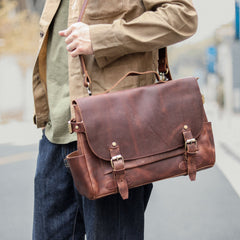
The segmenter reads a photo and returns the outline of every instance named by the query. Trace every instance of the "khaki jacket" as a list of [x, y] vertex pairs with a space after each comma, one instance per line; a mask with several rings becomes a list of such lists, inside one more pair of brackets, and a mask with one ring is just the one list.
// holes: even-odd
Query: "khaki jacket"
[[[94, 55], [85, 56], [85, 59], [88, 72], [92, 80], [92, 90], [93, 94], [101, 93], [110, 87], [127, 72], [132, 71], [145, 71], [157, 69], [157, 49], [170, 45], [188, 38], [194, 34], [197, 28], [197, 15], [191, 0], [108, 0], [89, 0], [84, 16], [83, 21], [90, 25], [90, 34], [94, 51]], [[51, 22], [57, 10], [61, 0], [46, 0], [43, 12], [40, 21], [40, 40], [39, 49], [33, 73], [33, 89], [35, 108], [35, 122], [38, 127], [44, 127], [48, 121], [49, 113], [46, 87], [46, 59], [48, 31]], [[74, 58], [69, 55], [68, 59], [69, 71], [69, 77], [70, 99], [72, 100], [78, 97], [83, 97], [88, 95], [87, 91], [83, 84], [83, 78], [79, 58]], [[136, 87], [153, 83], [153, 76], [146, 75], [139, 77], [129, 77], [115, 89], [117, 90]], [[68, 26], [78, 21], [79, 14], [84, 0], [69, 0], [69, 9]]]

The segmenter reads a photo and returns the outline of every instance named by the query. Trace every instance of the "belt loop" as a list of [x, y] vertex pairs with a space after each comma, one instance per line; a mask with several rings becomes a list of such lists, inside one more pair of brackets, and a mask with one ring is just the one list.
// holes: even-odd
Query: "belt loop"
[[183, 131], [183, 135], [185, 143], [185, 157], [187, 161], [188, 174], [191, 181], [194, 181], [196, 178], [196, 174], [197, 170], [196, 161], [195, 155], [198, 150], [197, 140], [194, 138], [193, 137], [191, 130], [187, 125], [185, 125]]
[[111, 165], [113, 169], [113, 173], [115, 180], [117, 184], [118, 190], [123, 200], [128, 199], [129, 194], [128, 191], [128, 186], [126, 178], [124, 163], [124, 159], [122, 155], [120, 153], [119, 146], [116, 144], [118, 143], [113, 142], [112, 146], [109, 149], [111, 157]]

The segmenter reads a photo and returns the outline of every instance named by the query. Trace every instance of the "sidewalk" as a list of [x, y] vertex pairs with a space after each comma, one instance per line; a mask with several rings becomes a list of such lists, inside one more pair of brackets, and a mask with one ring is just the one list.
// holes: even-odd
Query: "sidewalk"
[[30, 121], [24, 121], [18, 122], [20, 121], [14, 121], [4, 124], [0, 124], [0, 144], [10, 144], [18, 146], [23, 146], [28, 145], [37, 144], [38, 142], [41, 137], [41, 130], [36, 128], [32, 121], [28, 120]]
[[234, 189], [240, 198], [240, 137], [239, 139], [240, 133], [240, 114], [235, 113], [229, 113], [222, 111], [222, 113], [214, 102], [205, 106], [208, 118], [208, 120], [212, 122], [214, 137], [216, 148], [216, 164], [220, 169], [231, 184]]
[[224, 144], [230, 150], [228, 151], [235, 153], [240, 159], [240, 137], [239, 139], [240, 133], [240, 113], [230, 113], [219, 110], [217, 104], [213, 103], [209, 104], [205, 106], [207, 114], [209, 119], [207, 119], [213, 123], [214, 136], [216, 140], [220, 143]]

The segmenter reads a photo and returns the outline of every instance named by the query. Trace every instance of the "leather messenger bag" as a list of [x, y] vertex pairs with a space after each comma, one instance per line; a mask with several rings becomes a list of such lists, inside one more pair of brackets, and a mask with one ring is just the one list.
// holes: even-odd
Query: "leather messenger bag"
[[[70, 130], [77, 133], [78, 150], [68, 155], [67, 160], [78, 192], [90, 199], [95, 199], [119, 192], [123, 199], [127, 199], [129, 189], [159, 180], [188, 174], [191, 180], [195, 180], [196, 172], [213, 166], [215, 162], [215, 149], [211, 125], [208, 121], [204, 110], [202, 96], [199, 89], [197, 79], [193, 77], [169, 81], [162, 81], [165, 75], [150, 71], [145, 73], [131, 72], [118, 81], [116, 85], [129, 76], [144, 74], [155, 74], [158, 83], [152, 85], [110, 93], [76, 99], [73, 103], [76, 118], [70, 121]], [[159, 59], [159, 73], [167, 71], [166, 49], [161, 49]], [[167, 78], [171, 77], [168, 71]]]

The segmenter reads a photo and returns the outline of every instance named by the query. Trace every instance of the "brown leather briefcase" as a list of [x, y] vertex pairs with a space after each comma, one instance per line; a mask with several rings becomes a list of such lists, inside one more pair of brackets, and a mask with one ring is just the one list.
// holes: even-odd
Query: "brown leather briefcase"
[[[70, 122], [71, 131], [77, 132], [78, 150], [68, 155], [67, 160], [78, 192], [90, 199], [95, 199], [119, 192], [124, 200], [128, 198], [128, 189], [147, 184], [159, 180], [188, 174], [191, 180], [195, 180], [196, 172], [213, 166], [215, 162], [215, 149], [211, 125], [205, 114], [202, 98], [196, 78], [192, 77], [169, 81], [161, 81], [161, 76], [154, 72], [159, 82], [153, 85], [111, 93], [77, 99], [73, 102], [76, 118]], [[129, 75], [149, 74], [153, 72], [143, 73], [132, 72], [123, 77], [119, 82], [124, 80]], [[162, 60], [160, 55], [159, 70], [163, 66], [167, 66], [166, 61]]]

